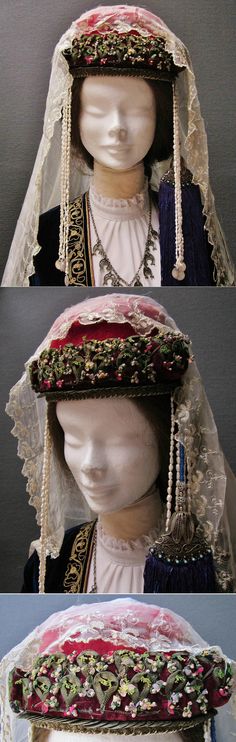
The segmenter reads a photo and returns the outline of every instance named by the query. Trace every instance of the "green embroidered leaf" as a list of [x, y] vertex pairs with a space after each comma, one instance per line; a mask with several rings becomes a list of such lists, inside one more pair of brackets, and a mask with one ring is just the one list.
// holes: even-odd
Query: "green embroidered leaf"
[[129, 653], [122, 653], [122, 655], [119, 651], [115, 651], [117, 652], [114, 652], [114, 662], [119, 672], [123, 666], [126, 670], [129, 667], [134, 667], [135, 663]]
[[38, 677], [33, 682], [33, 686], [36, 693], [42, 702], [46, 699], [52, 684], [50, 679], [48, 677], [44, 676], [40, 676]]
[[100, 655], [95, 651], [85, 650], [85, 651], [79, 654], [77, 658], [77, 663], [86, 678], [90, 673], [91, 667], [91, 666], [95, 666], [96, 662], [100, 660]]
[[173, 673], [167, 678], [165, 689], [166, 687], [166, 695], [169, 696], [173, 690], [178, 692], [184, 688], [186, 684], [187, 680], [186, 676], [183, 675], [178, 671]]
[[62, 697], [66, 704], [66, 706], [69, 706], [73, 700], [79, 693], [81, 691], [82, 687], [81, 683], [77, 676], [71, 672], [66, 676], [63, 677], [59, 684]]
[[135, 674], [132, 678], [132, 683], [137, 686], [137, 690], [132, 694], [132, 700], [135, 704], [139, 700], [146, 698], [152, 685], [156, 678], [157, 677], [149, 672], [146, 676], [144, 672], [140, 672]]
[[23, 677], [22, 680], [22, 693], [24, 698], [27, 699], [30, 693], [32, 688], [32, 684], [29, 678], [30, 677]]
[[101, 710], [105, 711], [105, 707], [108, 701], [118, 688], [118, 680], [114, 674], [108, 671], [105, 671], [101, 673], [96, 675], [93, 680], [92, 684], [98, 700], [100, 705]]
[[216, 687], [222, 687], [223, 683], [225, 679], [225, 674], [222, 668], [214, 668], [213, 672], [212, 673], [215, 683]]

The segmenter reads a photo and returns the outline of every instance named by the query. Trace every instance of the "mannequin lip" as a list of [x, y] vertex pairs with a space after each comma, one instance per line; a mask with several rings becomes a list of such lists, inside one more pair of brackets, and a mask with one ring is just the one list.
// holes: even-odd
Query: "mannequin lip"
[[115, 489], [115, 485], [113, 484], [109, 485], [95, 484], [97, 483], [91, 484], [87, 484], [81, 483], [81, 487], [82, 489], [97, 493], [98, 492], [107, 493], [107, 492], [112, 490]]
[[114, 152], [117, 153], [121, 152], [125, 152], [130, 149], [130, 146], [132, 146], [128, 144], [126, 145], [111, 145], [105, 148], [103, 148], [110, 152]]

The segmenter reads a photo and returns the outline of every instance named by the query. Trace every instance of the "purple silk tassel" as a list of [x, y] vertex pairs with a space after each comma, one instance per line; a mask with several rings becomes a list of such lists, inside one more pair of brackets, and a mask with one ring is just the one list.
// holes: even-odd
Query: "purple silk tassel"
[[171, 562], [167, 559], [161, 558], [153, 554], [149, 554], [146, 560], [144, 575], [144, 593], [204, 593], [216, 591], [216, 584], [214, 566], [212, 552], [206, 554], [201, 558], [186, 563], [182, 562]]
[[[186, 270], [185, 280], [181, 281], [174, 279], [172, 275], [172, 270], [176, 260], [175, 251], [175, 215], [174, 186], [170, 183], [161, 180], [159, 189], [158, 198], [160, 229], [161, 271], [161, 285], [189, 286], [214, 285], [213, 276], [213, 272], [214, 264], [210, 257], [212, 248], [209, 244], [207, 238], [207, 233], [204, 227], [204, 222], [199, 187], [191, 183], [182, 185], [182, 204], [184, 247]], [[156, 193], [154, 198], [156, 201]]]
[[185, 453], [184, 446], [179, 442], [179, 459], [180, 463], [178, 491], [176, 495], [176, 510], [171, 520], [170, 531], [158, 539], [150, 549], [146, 561], [144, 573], [144, 593], [204, 593], [216, 591], [215, 571], [212, 552], [205, 540], [203, 532], [196, 519], [186, 509], [183, 503], [185, 498]]

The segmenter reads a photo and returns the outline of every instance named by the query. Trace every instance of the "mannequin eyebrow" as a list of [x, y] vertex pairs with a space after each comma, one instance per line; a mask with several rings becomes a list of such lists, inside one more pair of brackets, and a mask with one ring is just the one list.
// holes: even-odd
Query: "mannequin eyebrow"
[[[91, 99], [88, 95], [88, 98], [85, 97], [84, 102], [82, 100], [82, 107], [90, 109], [96, 108], [103, 109], [103, 106], [108, 104], [109, 102], [111, 107], [113, 107], [113, 100], [104, 95], [97, 94]], [[133, 108], [134, 110], [141, 111], [151, 111], [153, 107], [153, 102], [147, 103], [143, 102], [138, 104], [134, 99], [133, 102], [131, 98], [127, 98], [119, 104], [118, 103], [118, 108], [123, 108], [121, 107], [129, 105], [129, 110]]]

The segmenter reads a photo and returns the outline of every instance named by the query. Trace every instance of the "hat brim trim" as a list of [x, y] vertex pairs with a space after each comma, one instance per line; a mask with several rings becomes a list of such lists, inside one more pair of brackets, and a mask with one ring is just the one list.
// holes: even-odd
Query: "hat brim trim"
[[123, 397], [133, 398], [138, 397], [156, 396], [170, 394], [178, 387], [180, 386], [179, 379], [178, 382], [157, 384], [150, 386], [143, 386], [139, 385], [135, 386], [106, 387], [100, 388], [97, 387], [80, 390], [79, 389], [65, 390], [61, 389], [57, 391], [53, 391], [43, 392], [38, 395], [40, 397], [46, 397], [47, 401], [52, 401], [78, 399], [96, 398]]
[[79, 732], [85, 734], [93, 733], [94, 734], [108, 734], [110, 733], [120, 735], [140, 735], [160, 733], [168, 733], [176, 731], [183, 731], [203, 724], [208, 720], [214, 717], [216, 712], [213, 710], [207, 714], [187, 719], [172, 720], [168, 721], [161, 720], [151, 721], [152, 720], [143, 721], [135, 720], [126, 722], [96, 721], [85, 720], [83, 721], [63, 719], [47, 718], [30, 714], [22, 714], [21, 718], [28, 719], [36, 729], [41, 729], [61, 731], [70, 731], [73, 733]]
[[140, 77], [143, 79], [159, 80], [171, 83], [175, 80], [180, 72], [186, 68], [182, 67], [176, 68], [173, 73], [167, 71], [163, 71], [144, 68], [129, 68], [109, 67], [105, 65], [101, 68], [101, 67], [96, 68], [91, 66], [85, 67], [78, 67], [78, 68], [70, 66], [70, 72], [73, 77], [82, 79], [91, 76], [115, 76], [136, 77]]

